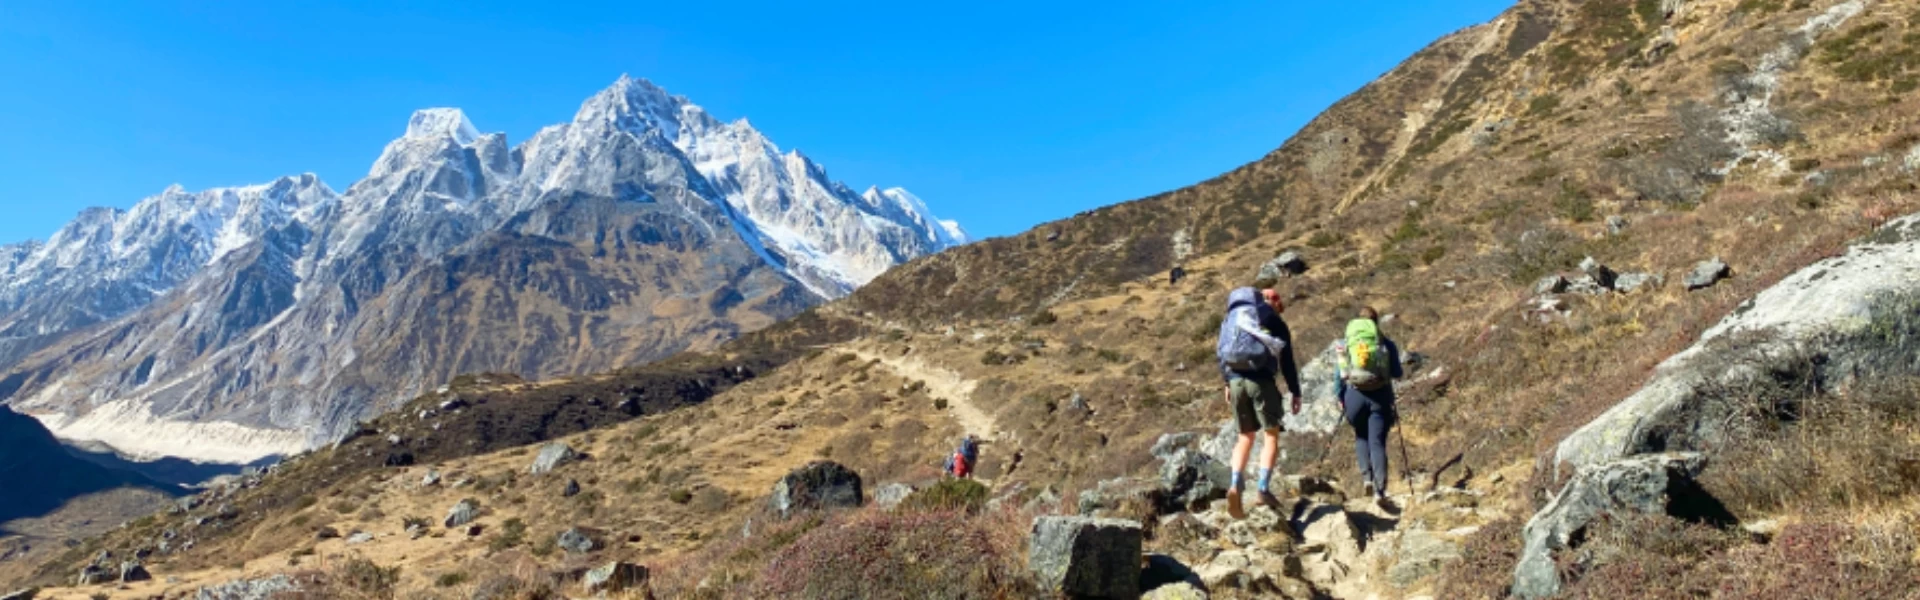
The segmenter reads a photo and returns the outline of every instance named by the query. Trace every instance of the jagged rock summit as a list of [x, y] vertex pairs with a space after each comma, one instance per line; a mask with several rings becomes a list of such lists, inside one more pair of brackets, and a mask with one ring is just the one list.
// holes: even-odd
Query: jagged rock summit
[[545, 128], [515, 147], [500, 133], [483, 133], [456, 107], [418, 110], [360, 180], [339, 193], [309, 174], [260, 185], [189, 193], [176, 186], [127, 210], [90, 209], [47, 241], [0, 246], [0, 402], [38, 418], [63, 439], [103, 443], [128, 454], [235, 463], [300, 451], [338, 438], [361, 420], [464, 373], [492, 371], [547, 378], [604, 371], [711, 346], [848, 293], [893, 266], [967, 241], [957, 224], [937, 219], [916, 196], [898, 187], [855, 192], [797, 151], [783, 151], [743, 120], [723, 124], [700, 107], [645, 80], [624, 77], [584, 102], [570, 121]]

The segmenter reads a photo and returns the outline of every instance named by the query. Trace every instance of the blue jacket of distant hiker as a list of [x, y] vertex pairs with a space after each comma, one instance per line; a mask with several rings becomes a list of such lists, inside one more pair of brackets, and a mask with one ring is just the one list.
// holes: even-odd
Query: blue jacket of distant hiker
[[1237, 332], [1243, 332], [1254, 337], [1270, 351], [1258, 360], [1253, 368], [1237, 371], [1228, 367], [1224, 360], [1218, 363], [1224, 381], [1229, 382], [1235, 379], [1273, 378], [1284, 375], [1288, 391], [1296, 397], [1300, 396], [1297, 366], [1294, 359], [1289, 330], [1284, 321], [1272, 308], [1260, 299], [1258, 291], [1250, 287], [1235, 289], [1229, 294], [1227, 311], [1222, 320], [1220, 335], [1222, 339]]

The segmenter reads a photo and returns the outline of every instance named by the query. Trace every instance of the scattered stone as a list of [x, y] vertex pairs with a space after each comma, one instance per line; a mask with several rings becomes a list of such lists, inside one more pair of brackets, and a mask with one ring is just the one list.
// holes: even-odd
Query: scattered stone
[[153, 578], [150, 572], [138, 561], [129, 561], [121, 565], [119, 573], [119, 581], [123, 583], [130, 583], [148, 581]]
[[8, 593], [0, 596], [0, 600], [34, 600], [39, 591], [37, 588], [28, 588]]
[[89, 565], [81, 569], [75, 580], [78, 587], [82, 587], [102, 584], [112, 582], [115, 574], [100, 565]]
[[817, 461], [791, 472], [775, 484], [770, 501], [771, 506], [782, 519], [789, 518], [798, 512], [861, 507], [863, 500], [862, 482], [858, 473], [843, 465], [829, 461]]
[[585, 554], [599, 549], [600, 543], [592, 533], [582, 528], [574, 527], [559, 534], [557, 541], [557, 546], [571, 554]]
[[646, 587], [651, 575], [646, 567], [623, 562], [613, 562], [586, 572], [582, 579], [584, 589], [588, 594], [613, 593]]
[[1666, 512], [1674, 492], [1682, 491], [1705, 464], [1704, 457], [1697, 453], [1661, 453], [1641, 455], [1581, 468], [1558, 494], [1528, 522], [1523, 531], [1524, 547], [1514, 575], [1513, 594], [1529, 600], [1554, 596], [1560, 592], [1559, 570], [1553, 554], [1571, 547], [1575, 535], [1601, 516], [1616, 512], [1651, 514]]
[[390, 445], [399, 445], [404, 441], [399, 435], [395, 434], [389, 434], [386, 439]]
[[1140, 594], [1142, 531], [1139, 523], [1126, 520], [1047, 516], [1036, 519], [1030, 543], [1029, 567], [1044, 590], [1076, 597], [1113, 598], [1137, 598]]
[[385, 466], [390, 467], [402, 467], [411, 466], [416, 463], [416, 458], [413, 453], [406, 451], [389, 453], [383, 461]]
[[290, 578], [284, 575], [278, 575], [264, 579], [235, 581], [199, 589], [194, 596], [194, 600], [268, 600], [282, 594], [300, 591]]
[[453, 528], [469, 524], [479, 517], [479, 508], [472, 499], [463, 499], [452, 507], [444, 521], [444, 527]]
[[1614, 289], [1622, 293], [1631, 293], [1643, 288], [1651, 289], [1659, 287], [1663, 282], [1664, 278], [1657, 275], [1641, 272], [1631, 272], [1622, 274], [1617, 278], [1614, 284]]
[[1213, 542], [1220, 534], [1220, 530], [1189, 513], [1181, 512], [1162, 517], [1154, 531], [1155, 540], [1159, 547], [1181, 561], [1191, 564], [1201, 564], [1211, 561], [1219, 551]]
[[891, 483], [880, 487], [873, 493], [875, 505], [886, 510], [892, 510], [913, 493], [914, 489], [910, 486], [900, 483]]
[[1570, 283], [1564, 276], [1557, 274], [1551, 274], [1537, 281], [1533, 288], [1534, 295], [1543, 295], [1564, 293], [1568, 290]]
[[417, 540], [425, 537], [428, 533], [426, 528], [418, 524], [408, 525], [405, 531], [410, 540]]
[[1309, 266], [1298, 252], [1288, 251], [1263, 264], [1258, 275], [1259, 280], [1273, 281], [1302, 274], [1309, 270]]
[[362, 544], [370, 542], [374, 539], [373, 534], [366, 532], [354, 532], [348, 536], [346, 543], [353, 545]]
[[463, 398], [454, 398], [443, 402], [438, 407], [441, 412], [451, 412], [461, 410], [471, 405]]
[[569, 479], [566, 484], [562, 492], [562, 497], [573, 497], [581, 493], [581, 488], [579, 484], [576, 480]]
[[1600, 263], [1591, 256], [1587, 256], [1579, 263], [1579, 267], [1583, 274], [1591, 278], [1593, 283], [1604, 289], [1613, 289], [1618, 274], [1606, 265]]
[[1186, 278], [1187, 274], [1184, 268], [1180, 267], [1174, 267], [1169, 274], [1169, 285], [1178, 285], [1182, 280]]
[[1731, 275], [1731, 268], [1717, 257], [1710, 260], [1699, 263], [1690, 271], [1683, 281], [1686, 290], [1690, 291], [1707, 288], [1726, 278]]
[[537, 475], [547, 473], [564, 464], [578, 459], [578, 454], [569, 445], [559, 442], [554, 442], [543, 445], [530, 468], [530, 472]]
[[330, 526], [323, 526], [316, 531], [316, 539], [321, 540], [336, 539], [342, 536], [337, 529]]
[[1167, 499], [1166, 491], [1157, 480], [1140, 478], [1122, 477], [1099, 482], [1094, 488], [1081, 491], [1076, 500], [1077, 515], [1094, 516], [1102, 512], [1124, 509], [1130, 505], [1148, 507], [1157, 512], [1173, 512], [1171, 506]]
[[466, 536], [470, 538], [476, 538], [482, 535], [485, 530], [485, 526], [482, 524], [473, 524], [468, 526], [465, 532]]
[[1079, 413], [1086, 413], [1091, 412], [1090, 406], [1084, 396], [1077, 391], [1074, 392], [1069, 401], [1069, 408]]
[[430, 487], [438, 485], [442, 479], [441, 473], [435, 469], [428, 469], [422, 479], [420, 485], [423, 487]]

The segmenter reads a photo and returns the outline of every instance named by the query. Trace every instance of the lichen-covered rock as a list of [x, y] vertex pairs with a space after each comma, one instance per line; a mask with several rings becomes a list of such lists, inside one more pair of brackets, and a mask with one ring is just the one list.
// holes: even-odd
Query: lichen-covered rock
[[1690, 291], [1707, 288], [1730, 276], [1731, 272], [1731, 267], [1717, 257], [1699, 263], [1687, 274], [1683, 281], [1685, 288]]
[[194, 600], [269, 600], [280, 594], [300, 591], [290, 578], [284, 575], [278, 575], [268, 578], [253, 580], [240, 580], [201, 588], [193, 595]]
[[1048, 516], [1036, 519], [1030, 541], [1029, 567], [1043, 590], [1078, 597], [1131, 599], [1140, 597], [1143, 533], [1139, 522], [1122, 520]]
[[1699, 453], [1663, 453], [1644, 455], [1581, 468], [1560, 492], [1528, 522], [1523, 532], [1524, 547], [1514, 575], [1513, 594], [1528, 600], [1553, 596], [1559, 592], [1561, 583], [1554, 553], [1569, 548], [1575, 535], [1601, 515], [1617, 512], [1654, 514], [1666, 512], [1671, 501], [1706, 463]]
[[882, 509], [891, 510], [896, 507], [915, 491], [912, 486], [900, 483], [890, 483], [882, 486], [875, 491], [873, 495], [874, 504]]

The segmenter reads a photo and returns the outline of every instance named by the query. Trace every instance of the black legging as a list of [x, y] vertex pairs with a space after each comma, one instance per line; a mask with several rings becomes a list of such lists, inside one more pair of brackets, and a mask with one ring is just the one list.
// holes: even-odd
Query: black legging
[[1388, 475], [1388, 457], [1386, 445], [1389, 432], [1397, 420], [1392, 389], [1388, 388], [1371, 392], [1364, 392], [1344, 385], [1345, 389], [1342, 398], [1345, 419], [1354, 431], [1356, 452], [1360, 470], [1365, 478], [1375, 484], [1375, 489], [1383, 492], [1387, 489]]

